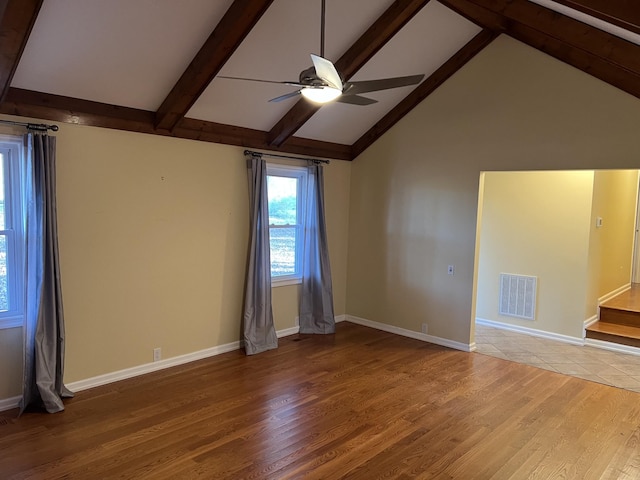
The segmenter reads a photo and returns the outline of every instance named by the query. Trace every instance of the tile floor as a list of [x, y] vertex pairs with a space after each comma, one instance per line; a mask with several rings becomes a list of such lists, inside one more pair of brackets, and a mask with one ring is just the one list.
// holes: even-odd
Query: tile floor
[[640, 393], [640, 356], [613, 352], [589, 346], [578, 346], [481, 325], [476, 325], [476, 352], [537, 367]]

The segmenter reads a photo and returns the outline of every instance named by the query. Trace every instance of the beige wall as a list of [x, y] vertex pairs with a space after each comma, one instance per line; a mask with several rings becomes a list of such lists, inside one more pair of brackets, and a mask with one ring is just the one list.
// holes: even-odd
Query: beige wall
[[[638, 186], [638, 170], [621, 170], [619, 171], [596, 171], [594, 177], [592, 212], [590, 218], [590, 239], [588, 265], [588, 292], [585, 317], [589, 318], [597, 314], [598, 299], [630, 283], [632, 271], [632, 261]], [[596, 228], [596, 217], [601, 217], [603, 221], [602, 227]]]
[[[596, 315], [599, 298], [629, 284], [631, 272], [638, 178], [637, 170], [583, 170], [579, 171], [511, 172], [484, 172], [480, 198], [480, 222], [476, 318], [489, 320], [582, 338], [583, 321]], [[499, 315], [499, 274], [504, 272], [538, 276], [538, 292], [536, 318], [532, 321]], [[596, 229], [596, 216], [605, 219], [602, 227]]]
[[[488, 172], [483, 175], [484, 181], [478, 266], [476, 318], [494, 321], [581, 338], [584, 318], [584, 308], [587, 291], [587, 266], [594, 171], [502, 172]], [[534, 321], [499, 314], [500, 273], [537, 276], [537, 301]]]
[[[326, 169], [327, 216], [337, 314], [346, 313], [416, 331], [427, 321], [430, 334], [467, 344], [473, 335], [471, 319], [474, 306], [474, 278], [479, 181], [480, 171], [616, 168], [640, 167], [640, 100], [502, 35], [351, 164], [335, 161]], [[67, 383], [151, 361], [152, 347], [161, 346], [165, 358], [237, 340], [246, 249], [247, 223], [246, 177], [240, 148], [63, 124], [59, 133], [59, 217], [63, 283], [68, 334]], [[283, 287], [274, 292], [277, 329], [293, 326], [297, 287]], [[446, 274], [448, 264], [457, 266], [454, 277]]]
[[[473, 337], [472, 314], [475, 310], [474, 276], [479, 183], [480, 171], [618, 168], [637, 168], [640, 164], [640, 101], [590, 76], [503, 35], [498, 38], [353, 162], [352, 172], [347, 295], [348, 314], [420, 332], [420, 322], [428, 322], [430, 334], [468, 344]], [[456, 265], [455, 276], [447, 276], [447, 264]]]
[[21, 328], [11, 328], [9, 329], [0, 330], [0, 400], [17, 396], [21, 394], [22, 380], [22, 350], [23, 340]]
[[[242, 148], [81, 126], [61, 125], [58, 134], [58, 207], [59, 239], [67, 337], [66, 382], [72, 382], [151, 362], [153, 348], [161, 346], [163, 359], [239, 340], [248, 233], [248, 201], [246, 168]], [[346, 313], [346, 268], [350, 174], [350, 162], [333, 161], [325, 170], [326, 214], [333, 273], [335, 310], [337, 315]], [[298, 286], [274, 288], [274, 315], [277, 329], [293, 327], [297, 309]], [[15, 345], [20, 329], [0, 330], [0, 365], [13, 371], [21, 370], [20, 354], [2, 347], [7, 343]], [[15, 377], [0, 376], [0, 398], [20, 393]]]

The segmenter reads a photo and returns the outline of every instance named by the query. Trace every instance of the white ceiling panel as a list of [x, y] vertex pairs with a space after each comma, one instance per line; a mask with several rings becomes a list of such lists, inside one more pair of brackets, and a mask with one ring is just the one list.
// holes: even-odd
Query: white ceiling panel
[[[298, 81], [300, 72], [311, 66], [310, 53], [320, 54], [320, 28], [321, 0], [275, 0], [270, 7], [218, 75], [279, 81]], [[298, 97], [277, 103], [267, 101], [274, 97], [296, 90], [289, 86], [216, 78], [188, 112], [186, 117], [268, 131], [295, 103]], [[326, 15], [326, 47], [325, 56], [334, 61], [342, 55], [391, 4], [392, 0], [327, 0]]]
[[[478, 33], [481, 28], [436, 2], [430, 2], [351, 79], [355, 81], [424, 73], [427, 77], [438, 68]], [[301, 137], [347, 144], [352, 144], [414, 89], [416, 87], [405, 87], [386, 91], [363, 94], [380, 101], [365, 107], [340, 104], [328, 105], [321, 108], [295, 135]]]
[[15, 87], [148, 110], [156, 110], [227, 10], [233, 0], [47, 0], [43, 4], [12, 82]]
[[[13, 103], [4, 107], [6, 111], [40, 112], [48, 119], [53, 104], [64, 114], [75, 107], [73, 101], [47, 99], [47, 93], [156, 112], [209, 36], [232, 5], [242, 15], [265, 11], [201, 95], [185, 87], [181, 100], [193, 105], [185, 116], [207, 122], [249, 128], [263, 133], [243, 135], [243, 143], [265, 147], [265, 134], [284, 118], [293, 129], [299, 125], [285, 115], [301, 97], [297, 95], [277, 103], [269, 100], [299, 89], [278, 82], [298, 82], [300, 73], [312, 66], [310, 54], [321, 54], [321, 0], [225, 0], [44, 0], [39, 11], [18, 0], [9, 0], [2, 21], [3, 35], [24, 37], [26, 44], [22, 57], [15, 45], [2, 43], [6, 74], [10, 73], [14, 60], [19, 61], [10, 87], [25, 89], [27, 93], [7, 92]], [[435, 0], [421, 2], [389, 0], [326, 0], [326, 29], [324, 57], [335, 63], [390, 6], [394, 12], [409, 12], [421, 5], [426, 5], [353, 76], [352, 81], [380, 79], [419, 74], [429, 77], [482, 29]], [[548, 53], [589, 73], [594, 61], [598, 62], [599, 78], [636, 96], [634, 78], [638, 71], [636, 48], [640, 41], [632, 11], [620, 6], [595, 14], [599, 17], [612, 19], [610, 12], [620, 12], [615, 26], [557, 2], [561, 0], [521, 0], [507, 3], [517, 10], [503, 11], [501, 2], [485, 6], [499, 17], [507, 14], [506, 34], [518, 34], [518, 26], [533, 29], [528, 43], [536, 48], [543, 42]], [[416, 88], [411, 86], [364, 94], [378, 101], [369, 107], [338, 103], [324, 105], [293, 134], [297, 137], [351, 146]], [[125, 111], [120, 119], [88, 105], [75, 113], [88, 116], [87, 123], [127, 129], [132, 128]], [[204, 124], [201, 129], [216, 133], [205, 138], [237, 144], [237, 134], [225, 136], [226, 129]], [[601, 38], [597, 28], [617, 36], [605, 39], [615, 55], [599, 43], [591, 45], [585, 35]], [[159, 128], [150, 116], [141, 120], [134, 128], [152, 132]], [[348, 149], [322, 144], [322, 152], [333, 151], [338, 158], [348, 157]], [[22, 15], [36, 16], [31, 34], [25, 31]], [[479, 50], [493, 37], [489, 31], [473, 45]], [[301, 145], [284, 140], [283, 151], [300, 151]], [[583, 28], [571, 30], [567, 16], [583, 22]], [[271, 81], [275, 83], [228, 79], [224, 76]], [[199, 133], [187, 126], [183, 134], [190, 138]], [[558, 34], [557, 25], [567, 26], [568, 31]], [[373, 35], [386, 35], [383, 27]], [[575, 51], [596, 57], [577, 56]], [[175, 104], [178, 120], [183, 116]]]

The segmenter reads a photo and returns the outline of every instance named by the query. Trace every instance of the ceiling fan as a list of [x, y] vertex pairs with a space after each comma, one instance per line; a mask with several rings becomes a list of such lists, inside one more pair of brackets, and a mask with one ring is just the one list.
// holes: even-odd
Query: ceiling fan
[[299, 88], [298, 90], [273, 98], [268, 102], [278, 102], [301, 95], [315, 103], [322, 104], [333, 101], [362, 106], [377, 103], [377, 100], [366, 97], [359, 94], [419, 84], [424, 79], [424, 74], [363, 81], [344, 82], [332, 62], [324, 57], [326, 0], [321, 0], [321, 55], [310, 54], [313, 66], [302, 71], [299, 76], [299, 81], [277, 81], [225, 76], [219, 76], [219, 78], [288, 85]]

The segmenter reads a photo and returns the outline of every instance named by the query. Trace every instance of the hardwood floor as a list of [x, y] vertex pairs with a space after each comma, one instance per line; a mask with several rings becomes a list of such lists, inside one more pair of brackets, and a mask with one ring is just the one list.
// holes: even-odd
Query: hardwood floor
[[78, 393], [63, 413], [51, 415], [32, 413], [0, 425], [0, 479], [179, 479], [186, 478], [281, 479], [295, 478], [322, 479], [430, 478], [439, 479], [640, 479], [640, 394], [603, 385], [476, 353], [465, 353], [343, 322], [334, 336], [293, 336], [280, 340], [280, 349], [251, 357], [235, 352]]

